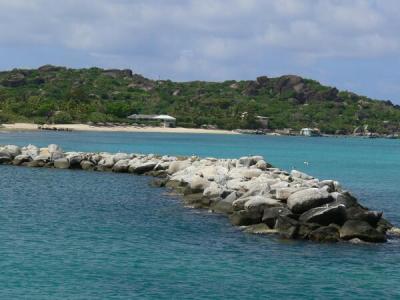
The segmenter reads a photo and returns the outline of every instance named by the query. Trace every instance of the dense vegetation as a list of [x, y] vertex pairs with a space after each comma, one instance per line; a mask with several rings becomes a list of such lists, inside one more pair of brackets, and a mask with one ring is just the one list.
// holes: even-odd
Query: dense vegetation
[[288, 128], [299, 129], [303, 127], [317, 127], [326, 133], [352, 133], [356, 127], [367, 125], [370, 132], [391, 133], [399, 131], [400, 125], [400, 108], [389, 101], [377, 101], [348, 92], [340, 92], [335, 88], [324, 86], [315, 81], [291, 75], [275, 78], [259, 77], [256, 81], [195, 82], [174, 82], [167, 80], [149, 80], [128, 70], [104, 70], [99, 68], [81, 69], [71, 69], [47, 65], [38, 69], [30, 70], [15, 69], [7, 72], [0, 72], [0, 123], [13, 122], [62, 123], [83, 122], [127, 122], [126, 116], [134, 113], [155, 114], [167, 114], [177, 117], [177, 126], [198, 127], [204, 124], [212, 124], [224, 129], [247, 128], [258, 128], [257, 115], [270, 117], [270, 129]]

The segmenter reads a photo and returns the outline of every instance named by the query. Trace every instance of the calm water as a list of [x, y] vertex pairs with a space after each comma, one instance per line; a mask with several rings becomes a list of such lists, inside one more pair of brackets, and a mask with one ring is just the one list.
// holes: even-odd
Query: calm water
[[[255, 236], [242, 233], [230, 225], [225, 217], [182, 207], [178, 198], [165, 194], [165, 190], [148, 187], [149, 178], [125, 174], [100, 173], [65, 170], [35, 169], [0, 166], [0, 299], [268, 299], [278, 297], [285, 299], [400, 299], [400, 241], [394, 241], [381, 245], [351, 245], [347, 244], [327, 245], [295, 241], [283, 241], [275, 237]], [[341, 138], [313, 138], [283, 137], [124, 133], [80, 133], [36, 132], [32, 133], [0, 133], [0, 144], [10, 143], [24, 145], [31, 143], [42, 146], [52, 143], [60, 144], [65, 150], [138, 152], [168, 154], [195, 154], [203, 156], [232, 157], [260, 153], [277, 166], [288, 169], [295, 167], [321, 178], [331, 178], [339, 180], [369, 207], [384, 210], [386, 217], [400, 227], [400, 141]]]

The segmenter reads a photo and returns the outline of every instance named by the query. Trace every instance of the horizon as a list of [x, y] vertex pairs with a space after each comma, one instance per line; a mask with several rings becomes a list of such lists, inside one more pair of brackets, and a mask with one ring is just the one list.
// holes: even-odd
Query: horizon
[[16, 68], [36, 68], [44, 64], [65, 65], [74, 68], [86, 68], [94, 65], [104, 68], [128, 68], [148, 78], [178, 81], [194, 81], [253, 80], [259, 76], [277, 77], [288, 74], [296, 75], [372, 98], [400, 104], [400, 39], [395, 28], [400, 28], [400, 2], [394, 0], [382, 1], [291, 0], [273, 1], [248, 0], [190, 1], [174, 0], [167, 3], [158, 0], [138, 1], [74, 0], [58, 3], [48, 0], [36, 0], [28, 2], [20, 0], [10, 1], [0, 0], [0, 55], [4, 58], [0, 63], [0, 71]]

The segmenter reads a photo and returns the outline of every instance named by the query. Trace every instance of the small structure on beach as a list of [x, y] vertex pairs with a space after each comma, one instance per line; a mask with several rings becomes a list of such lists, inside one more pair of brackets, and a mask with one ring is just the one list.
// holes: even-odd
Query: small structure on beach
[[314, 136], [320, 136], [321, 134], [319, 129], [317, 128], [302, 128], [300, 131], [300, 135], [311, 137]]
[[175, 127], [176, 123], [176, 118], [173, 117], [168, 115], [150, 115], [138, 114], [134, 114], [127, 117], [128, 118], [134, 120], [138, 122], [142, 121], [149, 122], [160, 122], [163, 127]]
[[269, 122], [269, 118], [264, 116], [256, 116], [256, 119], [260, 125], [260, 129], [261, 128], [265, 129], [268, 128]]

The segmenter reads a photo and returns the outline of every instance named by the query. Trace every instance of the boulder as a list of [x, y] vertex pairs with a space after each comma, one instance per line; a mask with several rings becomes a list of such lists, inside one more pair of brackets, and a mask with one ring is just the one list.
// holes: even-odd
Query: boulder
[[31, 160], [30, 156], [29, 156], [25, 154], [21, 154], [17, 156], [16, 156], [13, 161], [13, 164], [16, 165], [20, 165], [25, 162], [29, 162]]
[[132, 157], [126, 153], [116, 153], [113, 157], [114, 163], [115, 163], [121, 160], [128, 160]]
[[275, 227], [276, 220], [277, 220], [279, 216], [291, 216], [292, 212], [286, 207], [282, 206], [278, 206], [274, 207], [265, 207], [263, 213], [262, 222], [266, 224], [271, 228]]
[[346, 211], [347, 219], [352, 220], [357, 220], [364, 221], [370, 224], [371, 226], [376, 227], [383, 214], [382, 212], [370, 211], [363, 208], [359, 206], [352, 206], [354, 207], [347, 208]]
[[206, 179], [203, 177], [196, 175], [191, 180], [189, 184], [189, 186], [193, 193], [202, 192], [210, 185], [210, 182]]
[[60, 158], [55, 160], [54, 161], [54, 166], [55, 168], [64, 169], [68, 169], [70, 166], [69, 160], [66, 158]]
[[320, 242], [338, 242], [340, 239], [339, 231], [337, 227], [331, 226], [323, 226], [312, 231], [308, 234], [308, 238], [313, 241]]
[[255, 165], [255, 167], [259, 169], [264, 171], [269, 167], [271, 166], [268, 164], [263, 160], [259, 160]]
[[297, 190], [293, 188], [287, 187], [289, 188], [276, 188], [275, 193], [275, 198], [279, 200], [283, 200], [286, 201], [292, 193], [296, 192]]
[[128, 172], [129, 164], [129, 159], [120, 159], [122, 160], [117, 160], [117, 161], [112, 168], [113, 173], [114, 172], [121, 173]]
[[130, 169], [130, 172], [132, 172], [136, 174], [143, 174], [150, 171], [154, 169], [154, 167], [158, 164], [155, 162], [146, 162], [132, 169]]
[[282, 206], [281, 205], [281, 204], [278, 200], [262, 196], [251, 196], [244, 204], [244, 209], [248, 211], [254, 211], [262, 213], [266, 207]]
[[80, 163], [81, 168], [84, 170], [93, 170], [95, 165], [94, 164], [94, 163], [88, 160], [82, 160]]
[[10, 154], [12, 158], [14, 158], [19, 155], [21, 154], [21, 148], [19, 146], [13, 145], [7, 145], [3, 147], [3, 150], [5, 150]]
[[386, 238], [384, 234], [378, 231], [374, 228], [368, 223], [364, 221], [354, 220], [347, 220], [340, 229], [340, 238], [346, 240], [357, 238], [361, 239], [362, 241], [371, 242], [386, 242]]
[[276, 221], [275, 226], [274, 228], [277, 230], [280, 236], [286, 238], [291, 239], [296, 238], [298, 233], [299, 227], [299, 222], [287, 216], [279, 216]]
[[287, 204], [289, 208], [293, 213], [300, 214], [312, 208], [317, 207], [323, 205], [332, 201], [333, 199], [325, 189], [312, 188], [308, 188], [303, 190], [298, 191], [290, 195], [287, 200]]
[[230, 220], [233, 225], [240, 226], [244, 226], [261, 223], [262, 214], [258, 212], [250, 212], [245, 210], [241, 210], [239, 211], [233, 211], [233, 212], [229, 217]]
[[327, 226], [332, 223], [336, 224], [341, 225], [346, 221], [346, 210], [344, 205], [340, 204], [330, 205], [329, 204], [322, 207], [316, 207], [309, 210], [305, 212], [299, 217], [299, 221], [303, 222], [314, 223]]
[[291, 176], [295, 178], [299, 178], [305, 180], [310, 180], [315, 178], [307, 174], [296, 170], [292, 170], [290, 173]]
[[0, 153], [0, 164], [7, 163], [8, 163], [12, 161], [12, 157], [10, 153], [6, 150], [1, 150]]
[[242, 231], [246, 233], [257, 234], [274, 234], [278, 232], [274, 229], [269, 228], [266, 224], [262, 223], [258, 223], [260, 224], [249, 225]]
[[214, 198], [221, 197], [219, 196], [223, 193], [223, 189], [221, 186], [214, 182], [211, 182], [204, 190], [203, 195], [206, 197], [210, 198]]
[[186, 160], [182, 161], [175, 161], [171, 162], [169, 166], [167, 171], [170, 175], [182, 170], [185, 169], [191, 165], [190, 161]]
[[40, 152], [40, 149], [37, 147], [33, 145], [28, 145], [28, 146], [21, 149], [21, 154], [30, 156], [33, 160], [36, 156], [38, 156]]
[[350, 194], [350, 193], [346, 191], [344, 192], [334, 192], [330, 194], [334, 201], [333, 200], [332, 204], [342, 204], [347, 208], [355, 206], [359, 206], [357, 199]]
[[63, 158], [64, 156], [63, 149], [62, 151], [61, 147], [55, 144], [50, 144], [49, 146], [48, 144], [47, 151], [48, 151], [50, 160], [56, 160], [60, 158]]
[[98, 163], [98, 167], [100, 168], [107, 169], [111, 169], [114, 165], [114, 159], [112, 155], [107, 155], [109, 156], [104, 156]]
[[233, 202], [237, 199], [237, 195], [236, 192], [231, 192], [226, 198], [222, 199], [219, 201], [214, 202], [212, 206], [211, 207], [212, 210], [216, 212], [229, 214], [233, 212], [233, 205], [232, 207]]

